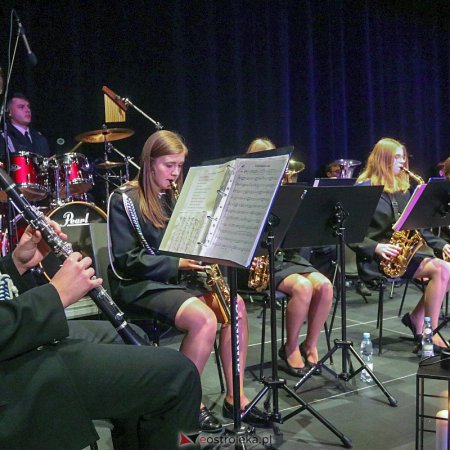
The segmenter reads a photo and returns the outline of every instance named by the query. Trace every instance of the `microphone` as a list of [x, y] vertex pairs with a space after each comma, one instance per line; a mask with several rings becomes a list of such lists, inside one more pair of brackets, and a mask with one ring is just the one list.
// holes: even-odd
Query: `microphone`
[[37, 58], [35, 54], [32, 51], [25, 33], [25, 30], [16, 11], [14, 9], [13, 11], [14, 15], [15, 15], [18, 26], [18, 31], [21, 36], [25, 46], [29, 61], [32, 66], [35, 66], [37, 63]]

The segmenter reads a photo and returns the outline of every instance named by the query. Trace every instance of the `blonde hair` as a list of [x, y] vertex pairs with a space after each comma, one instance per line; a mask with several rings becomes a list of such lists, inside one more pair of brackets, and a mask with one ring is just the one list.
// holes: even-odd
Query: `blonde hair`
[[[154, 179], [153, 165], [156, 158], [163, 156], [174, 154], [188, 154], [188, 150], [181, 136], [174, 132], [166, 130], [160, 130], [150, 135], [144, 145], [140, 159], [140, 170], [135, 179], [128, 184], [138, 188], [138, 203], [139, 209], [143, 217], [150, 222], [157, 228], [164, 228], [168, 220], [168, 218], [160, 202], [160, 189], [157, 185]], [[182, 171], [177, 180], [178, 189], [181, 189], [183, 181]], [[169, 192], [174, 201], [173, 192]]]
[[394, 176], [393, 169], [394, 156], [399, 147], [403, 149], [405, 162], [404, 166], [408, 169], [408, 156], [405, 146], [395, 139], [389, 138], [382, 138], [376, 143], [369, 156], [366, 166], [363, 171], [358, 177], [357, 182], [370, 181], [372, 185], [384, 185], [384, 192], [391, 193], [401, 191], [406, 192], [410, 186], [408, 174], [402, 172]]
[[270, 139], [266, 137], [262, 137], [253, 140], [247, 149], [246, 153], [252, 153], [267, 150], [275, 149], [276, 147]]
[[446, 178], [449, 179], [450, 179], [450, 157], [449, 157], [445, 160], [444, 165], [444, 173]]

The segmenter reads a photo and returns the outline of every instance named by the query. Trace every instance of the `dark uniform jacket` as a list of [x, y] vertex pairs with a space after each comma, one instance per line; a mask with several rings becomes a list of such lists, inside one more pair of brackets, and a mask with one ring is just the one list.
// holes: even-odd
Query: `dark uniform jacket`
[[10, 257], [0, 259], [0, 269], [2, 273], [7, 273], [11, 276], [21, 295], [13, 300], [0, 301], [0, 449], [53, 450], [78, 450], [95, 441], [98, 437], [93, 425], [75, 390], [71, 376], [59, 354], [62, 351], [69, 351], [75, 355], [86, 345], [81, 342], [65, 339], [69, 331], [62, 304], [55, 288], [50, 283], [27, 291], [32, 285], [31, 278], [19, 275]]
[[[151, 291], [172, 288], [184, 288], [176, 284], [178, 277], [179, 258], [158, 254], [158, 249], [163, 237], [165, 230], [156, 228], [148, 221], [144, 221], [139, 211], [137, 200], [137, 189], [128, 187], [115, 190], [110, 196], [108, 215], [108, 229], [111, 241], [111, 253], [114, 269], [125, 280], [120, 280], [113, 272], [110, 265], [108, 272], [110, 284], [113, 296], [119, 303], [126, 304], [131, 303]], [[156, 254], [152, 255], [144, 249], [128, 217], [123, 204], [122, 193], [126, 193], [133, 202], [143, 235]]]
[[[379, 259], [375, 254], [375, 249], [378, 243], [388, 243], [393, 233], [392, 227], [396, 220], [393, 205], [389, 194], [383, 192], [378, 203], [374, 214], [371, 221], [365, 238], [361, 243], [349, 245], [356, 252], [358, 272], [363, 281], [370, 282], [381, 276], [378, 268]], [[420, 230], [428, 246], [434, 250], [441, 252], [446, 243], [445, 241], [437, 237], [427, 230]], [[394, 195], [398, 205], [399, 212], [402, 212], [406, 205], [410, 197], [410, 192], [403, 193], [399, 192]], [[424, 253], [421, 248], [416, 255], [426, 257], [432, 256], [428, 253]]]
[[[11, 152], [31, 152], [44, 157], [50, 157], [50, 151], [47, 139], [38, 131], [30, 127], [29, 132], [32, 141], [31, 148], [28, 141], [22, 133], [17, 128], [10, 124], [8, 124], [8, 138], [11, 140], [13, 148], [9, 148]], [[5, 141], [2, 133], [0, 136], [0, 155], [3, 157], [5, 153]]]

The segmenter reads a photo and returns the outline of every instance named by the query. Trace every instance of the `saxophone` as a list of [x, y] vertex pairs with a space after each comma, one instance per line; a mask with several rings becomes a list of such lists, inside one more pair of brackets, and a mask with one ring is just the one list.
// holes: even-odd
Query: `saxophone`
[[[215, 312], [218, 322], [225, 324], [229, 324], [231, 320], [230, 307], [230, 290], [227, 283], [222, 274], [218, 264], [213, 264], [209, 266], [206, 266], [205, 270], [206, 276], [206, 284], [210, 287], [211, 291], [206, 292], [203, 296], [207, 305]], [[178, 201], [179, 193], [178, 187], [175, 181], [170, 181], [170, 186], [174, 196], [175, 201]]]
[[262, 256], [260, 257], [255, 257], [249, 270], [248, 287], [255, 290], [257, 292], [261, 292], [267, 290], [269, 282], [269, 263], [268, 256]]
[[[383, 273], [388, 277], [395, 278], [403, 276], [413, 256], [425, 243], [425, 242], [420, 232], [416, 230], [403, 230], [399, 231], [395, 231], [391, 237], [389, 243], [401, 247], [400, 253], [396, 257], [389, 260], [382, 260], [380, 263], [380, 267]], [[424, 184], [424, 180], [419, 176], [413, 173], [404, 167], [401, 167], [403, 171], [418, 184]]]

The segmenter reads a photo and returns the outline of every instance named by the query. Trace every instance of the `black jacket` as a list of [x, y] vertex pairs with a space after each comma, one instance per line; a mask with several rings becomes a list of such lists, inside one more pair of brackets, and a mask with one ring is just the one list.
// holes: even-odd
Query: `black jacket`
[[[151, 291], [172, 288], [183, 288], [177, 284], [178, 276], [179, 258], [158, 254], [158, 249], [163, 237], [165, 230], [156, 228], [149, 222], [144, 220], [139, 211], [137, 203], [137, 189], [128, 187], [115, 190], [110, 196], [108, 215], [108, 227], [113, 265], [120, 276], [129, 280], [121, 280], [113, 272], [110, 265], [108, 272], [111, 290], [114, 297], [118, 303], [126, 304], [131, 303]], [[122, 193], [126, 193], [133, 201], [142, 231], [148, 243], [155, 250], [156, 255], [149, 254], [143, 247], [128, 217], [123, 204]]]
[[[50, 152], [49, 145], [47, 139], [38, 131], [30, 127], [29, 131], [32, 143], [31, 146], [23, 134], [16, 128], [12, 124], [7, 124], [8, 136], [11, 141], [14, 148], [9, 150], [13, 152], [29, 152], [37, 154], [44, 157], [50, 157]], [[5, 153], [5, 142], [2, 131], [0, 135], [0, 154], [2, 158]]]
[[2, 273], [9, 273], [22, 295], [12, 300], [0, 301], [0, 448], [11, 449], [60, 450], [79, 450], [98, 438], [96, 431], [76, 391], [70, 373], [58, 353], [61, 348], [70, 346], [71, 352], [76, 352], [86, 344], [76, 341], [65, 340], [69, 332], [63, 307], [56, 289], [50, 284], [29, 289], [32, 285], [31, 278], [19, 275], [10, 256], [0, 259], [0, 269]]

